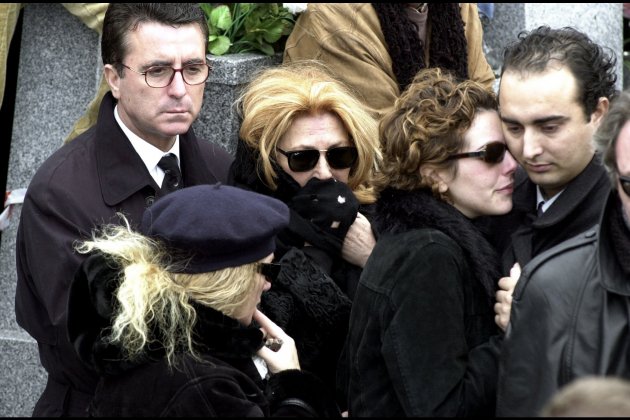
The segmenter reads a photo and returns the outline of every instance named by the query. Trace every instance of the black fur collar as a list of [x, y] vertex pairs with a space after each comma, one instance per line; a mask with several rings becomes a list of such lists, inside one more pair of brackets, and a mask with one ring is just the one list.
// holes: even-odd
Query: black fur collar
[[474, 226], [472, 222], [451, 205], [437, 199], [427, 190], [406, 191], [391, 189], [386, 189], [381, 194], [376, 206], [376, 212], [373, 222], [379, 234], [389, 233], [394, 234], [421, 228], [433, 228], [441, 231], [456, 241], [462, 248], [471, 268], [487, 292], [488, 297], [493, 299], [500, 276], [498, 255], [480, 231]]

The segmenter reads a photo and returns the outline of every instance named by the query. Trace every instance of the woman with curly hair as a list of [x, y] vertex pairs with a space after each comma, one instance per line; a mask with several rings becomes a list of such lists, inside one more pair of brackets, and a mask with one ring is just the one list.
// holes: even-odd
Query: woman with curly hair
[[373, 220], [380, 237], [362, 273], [353, 304], [348, 342], [350, 416], [460, 416], [493, 415], [497, 365], [488, 340], [497, 332], [493, 313], [494, 294], [500, 277], [498, 255], [473, 223], [478, 216], [506, 214], [512, 206], [513, 175], [518, 165], [507, 150], [498, 113], [495, 95], [478, 83], [470, 80], [461, 82], [437, 69], [428, 69], [420, 72], [381, 122], [380, 128], [383, 153], [382, 171], [374, 182], [379, 195]]

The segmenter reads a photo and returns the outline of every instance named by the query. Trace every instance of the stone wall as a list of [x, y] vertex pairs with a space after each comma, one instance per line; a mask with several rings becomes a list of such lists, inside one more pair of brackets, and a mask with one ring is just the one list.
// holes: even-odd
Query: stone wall
[[[44, 160], [61, 145], [76, 120], [82, 113], [96, 91], [101, 66], [98, 36], [65, 10], [60, 4], [35, 3], [25, 6], [17, 92], [7, 185], [7, 190], [27, 187], [32, 176]], [[14, 300], [16, 278], [14, 246], [20, 207], [17, 205], [13, 223], [2, 235], [0, 247], [0, 417], [29, 416], [45, 382], [46, 376], [39, 363], [36, 343], [15, 323]], [[543, 23], [556, 27], [572, 25], [587, 32], [597, 41], [612, 48], [621, 56], [622, 46], [622, 34], [621, 3], [573, 3], [568, 5], [535, 3], [495, 3], [495, 18], [487, 25], [486, 42], [494, 50], [499, 51], [523, 29], [531, 29]], [[227, 151], [234, 152], [237, 135], [238, 123], [231, 106], [240, 88], [256, 69], [279, 62], [279, 57], [237, 55], [213, 58], [214, 70], [208, 81], [202, 114], [193, 127], [200, 136], [222, 145]]]

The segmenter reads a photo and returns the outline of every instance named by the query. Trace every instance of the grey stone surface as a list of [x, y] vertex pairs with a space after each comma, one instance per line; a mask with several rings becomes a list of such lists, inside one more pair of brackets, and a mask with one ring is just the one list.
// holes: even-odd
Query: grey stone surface
[[199, 117], [192, 126], [198, 137], [206, 139], [222, 146], [231, 153], [235, 153], [240, 123], [233, 106], [242, 89], [255, 73], [261, 69], [280, 63], [282, 59], [281, 54], [270, 57], [258, 54], [244, 53], [225, 56], [215, 56], [207, 55], [213, 69], [206, 86], [204, 94], [204, 102]]
[[26, 417], [31, 415], [35, 404], [46, 383], [46, 374], [39, 362], [37, 343], [24, 333], [0, 331], [0, 417]]
[[[36, 170], [46, 158], [59, 147], [96, 92], [100, 59], [98, 35], [69, 13], [59, 4], [27, 4], [24, 9], [23, 33], [21, 44], [17, 93], [7, 184], [7, 190], [27, 187]], [[14, 311], [14, 301], [16, 280], [14, 247], [20, 206], [16, 206], [17, 212], [9, 229], [3, 232], [0, 248], [0, 360], [0, 416], [30, 416], [45, 383], [45, 374], [40, 365], [35, 342], [16, 325]]]
[[622, 3], [495, 3], [494, 17], [485, 28], [484, 36], [487, 44], [491, 51], [489, 59], [494, 66], [500, 66], [502, 59], [502, 50], [509, 44], [516, 40], [519, 33], [524, 30], [531, 30], [541, 25], [547, 25], [553, 28], [558, 28], [570, 26], [586, 33], [596, 42], [611, 49], [616, 53], [618, 61], [618, 88], [622, 89], [622, 66], [623, 36]]

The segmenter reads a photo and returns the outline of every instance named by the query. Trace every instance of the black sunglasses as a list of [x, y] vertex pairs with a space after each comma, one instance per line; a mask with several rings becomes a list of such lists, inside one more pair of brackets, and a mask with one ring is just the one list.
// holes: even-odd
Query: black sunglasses
[[449, 156], [447, 160], [457, 159], [470, 157], [481, 158], [485, 162], [489, 164], [497, 164], [503, 161], [507, 148], [506, 144], [499, 142], [491, 142], [486, 145], [483, 150], [472, 152], [460, 153]]
[[619, 175], [619, 179], [621, 186], [624, 191], [626, 195], [630, 197], [630, 177], [626, 176], [623, 176]]
[[331, 168], [336, 169], [346, 169], [352, 167], [358, 158], [358, 152], [356, 147], [336, 147], [326, 150], [320, 150], [310, 149], [287, 152], [279, 148], [276, 149], [287, 157], [289, 168], [295, 172], [305, 172], [313, 169], [318, 163], [320, 156], [320, 152], [325, 152], [326, 159]]
[[280, 272], [282, 265], [277, 263], [258, 263], [258, 273], [263, 274], [270, 283], [276, 280]]

